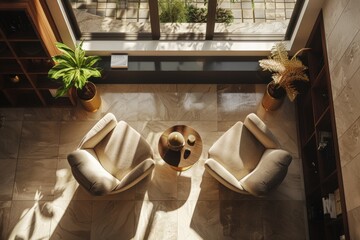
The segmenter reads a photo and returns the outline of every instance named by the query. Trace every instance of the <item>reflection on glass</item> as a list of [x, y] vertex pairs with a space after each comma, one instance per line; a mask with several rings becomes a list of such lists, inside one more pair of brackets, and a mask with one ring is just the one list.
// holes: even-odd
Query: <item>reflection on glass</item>
[[200, 38], [204, 38], [205, 36], [206, 25], [207, 17], [207, 0], [158, 0], [159, 10], [159, 16], [161, 32], [163, 35], [179, 34], [184, 36], [184, 38], [190, 38], [194, 39], [194, 33]]
[[82, 33], [104, 32], [123, 33], [130, 33], [151, 32], [149, 13], [149, 5], [147, 0], [66, 0], [70, 2], [77, 22]]
[[220, 14], [222, 18], [227, 19], [224, 23], [217, 22], [215, 25], [215, 33], [229, 33], [243, 36], [244, 38], [248, 37], [254, 39], [254, 36], [258, 37], [265, 36], [268, 38], [270, 36], [283, 39], [287, 29], [295, 4], [297, 0], [218, 0], [217, 11], [218, 13], [222, 9], [228, 11]]

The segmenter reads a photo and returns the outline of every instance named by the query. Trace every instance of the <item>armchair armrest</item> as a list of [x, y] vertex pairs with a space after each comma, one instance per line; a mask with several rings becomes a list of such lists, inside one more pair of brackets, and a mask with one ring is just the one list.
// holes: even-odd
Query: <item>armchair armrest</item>
[[76, 150], [68, 155], [68, 161], [71, 167], [73, 175], [78, 182], [83, 187], [89, 192], [94, 195], [104, 195], [109, 193], [113, 191], [119, 183], [119, 180], [117, 179], [104, 169], [98, 160], [85, 150]]
[[94, 148], [110, 131], [114, 129], [117, 124], [117, 121], [115, 117], [112, 113], [107, 113], [102, 119], [98, 121], [94, 127], [84, 136], [79, 145], [78, 148]]
[[265, 124], [256, 114], [252, 113], [245, 118], [244, 124], [248, 129], [265, 147], [266, 148], [270, 149], [274, 148], [278, 148], [278, 143], [276, 139], [272, 133]]
[[152, 171], [155, 166], [155, 162], [153, 159], [149, 158], [142, 162], [124, 176], [119, 185], [114, 189], [114, 193], [127, 190], [129, 188], [133, 186], [143, 179], [145, 177]]
[[237, 179], [225, 168], [219, 163], [215, 160], [211, 158], [210, 158], [205, 161], [205, 167], [212, 176], [220, 182], [231, 189], [235, 191], [240, 192], [244, 191], [243, 187], [242, 187]]
[[282, 182], [286, 175], [288, 170], [288, 167], [292, 160], [291, 155], [287, 151], [279, 149], [267, 149], [264, 153], [259, 163], [255, 169], [250, 173], [240, 180], [240, 184], [242, 185], [245, 190], [256, 196], [262, 196], [267, 194], [271, 190], [277, 187]]

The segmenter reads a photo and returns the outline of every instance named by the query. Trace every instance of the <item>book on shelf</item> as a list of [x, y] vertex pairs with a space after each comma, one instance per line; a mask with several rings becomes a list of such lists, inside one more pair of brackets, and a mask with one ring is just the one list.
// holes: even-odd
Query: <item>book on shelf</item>
[[322, 151], [326, 150], [328, 146], [331, 141], [332, 136], [331, 132], [325, 131], [320, 131], [319, 134], [319, 138], [318, 151]]
[[335, 198], [334, 193], [330, 193], [326, 196], [322, 197], [323, 210], [324, 214], [325, 215], [329, 214], [329, 217], [333, 219], [337, 217], [335, 201]]

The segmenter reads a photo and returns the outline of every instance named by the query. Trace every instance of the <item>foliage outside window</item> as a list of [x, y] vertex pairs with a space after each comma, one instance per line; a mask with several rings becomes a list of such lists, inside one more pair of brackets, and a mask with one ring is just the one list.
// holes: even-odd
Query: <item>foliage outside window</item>
[[[164, 23], [171, 22], [184, 23], [182, 22], [195, 23], [206, 23], [207, 19], [207, 8], [201, 8], [197, 7], [194, 3], [190, 2], [185, 2], [181, 0], [159, 0], [160, 18], [160, 22]], [[218, 23], [224, 23], [228, 24], [232, 23], [234, 18], [231, 10], [221, 8], [217, 8], [216, 13], [215, 21]], [[203, 5], [206, 6], [207, 2], [206, 0]]]

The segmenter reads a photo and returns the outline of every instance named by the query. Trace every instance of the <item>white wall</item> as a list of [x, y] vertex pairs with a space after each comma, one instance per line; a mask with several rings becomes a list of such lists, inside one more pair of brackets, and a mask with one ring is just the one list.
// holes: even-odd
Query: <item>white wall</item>
[[337, 133], [339, 140], [340, 159], [341, 161], [349, 225], [351, 239], [360, 239], [360, 153], [360, 51], [360, 0], [328, 0], [324, 2], [323, 9], [327, 48], [331, 79], [337, 129]]

